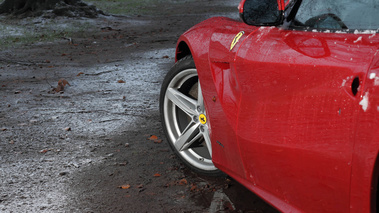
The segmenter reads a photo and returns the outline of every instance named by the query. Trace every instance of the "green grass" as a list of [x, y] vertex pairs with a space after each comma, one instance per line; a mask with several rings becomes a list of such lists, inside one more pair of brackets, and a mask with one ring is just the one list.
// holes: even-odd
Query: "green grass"
[[[89, 33], [94, 29], [92, 24], [89, 22], [73, 20], [71, 21], [63, 22], [67, 24], [61, 24], [61, 22], [53, 19], [44, 19], [44, 23], [38, 25], [30, 24], [34, 22], [34, 18], [26, 18], [30, 22], [28, 25], [25, 21], [14, 19], [0, 19], [0, 50], [24, 45], [33, 44], [39, 42], [47, 42], [57, 40], [63, 37], [69, 38], [75, 34], [75, 36], [80, 36]], [[168, 2], [178, 0], [83, 0], [86, 2], [94, 5], [108, 14], [136, 15], [147, 14], [151, 13], [153, 10], [149, 9], [164, 1]]]
[[110, 14], [127, 15], [152, 15], [154, 12], [156, 16], [157, 11], [156, 9], [152, 9], [156, 6], [161, 6], [165, 4], [166, 3], [179, 2], [185, 0], [85, 0], [85, 2], [95, 5], [98, 9], [102, 10], [106, 13]]
[[[64, 24], [53, 19], [42, 19], [44, 24], [34, 24], [35, 19], [29, 18], [21, 20], [15, 19], [8, 19], [0, 19], [0, 50], [13, 47], [40, 42], [47, 42], [56, 40], [65, 37], [69, 38], [73, 35], [77, 36], [83, 34], [90, 33], [94, 29], [92, 24], [89, 22], [75, 20], [67, 21], [63, 21]], [[95, 5], [99, 9], [108, 14], [131, 15], [165, 15], [165, 10], [157, 10], [156, 6], [163, 8], [165, 4], [177, 3], [181, 3], [192, 0], [83, 0], [87, 3]]]
[[33, 44], [39, 42], [47, 42], [65, 38], [71, 38], [74, 34], [77, 36], [84, 35], [91, 32], [92, 28], [92, 24], [88, 22], [81, 22], [79, 21], [69, 22], [66, 24], [62, 24], [58, 21], [52, 20], [46, 20], [44, 24], [36, 26], [32, 24], [21, 24], [17, 23], [17, 20], [12, 20], [8, 21], [0, 20], [0, 32], [2, 32], [0, 35], [0, 50], [13, 47], [18, 47], [24, 45], [28, 45]]
[[106, 13], [112, 14], [133, 15], [143, 12], [147, 12], [145, 11], [144, 11], [146, 6], [151, 5], [151, 4], [156, 2], [156, 0], [87, 0], [85, 1], [94, 5], [99, 9], [105, 12]]

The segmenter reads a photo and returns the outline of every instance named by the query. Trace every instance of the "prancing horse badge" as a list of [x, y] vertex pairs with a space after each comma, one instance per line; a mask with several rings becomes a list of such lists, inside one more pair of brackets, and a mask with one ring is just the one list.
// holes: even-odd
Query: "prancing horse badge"
[[234, 38], [232, 42], [230, 48], [230, 52], [238, 42], [243, 35], [244, 35], [244, 31], [242, 31], [238, 33]]

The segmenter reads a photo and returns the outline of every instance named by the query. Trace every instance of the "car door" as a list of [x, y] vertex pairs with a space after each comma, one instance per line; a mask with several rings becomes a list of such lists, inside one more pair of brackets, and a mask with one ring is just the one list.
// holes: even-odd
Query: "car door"
[[285, 30], [275, 27], [262, 27], [249, 35], [241, 45], [235, 59], [235, 70], [241, 94], [238, 112], [236, 133], [247, 177], [253, 186], [270, 193], [292, 205], [308, 212], [321, 212], [326, 209], [331, 212], [349, 212], [349, 201], [351, 166], [352, 158], [357, 117], [359, 110], [365, 110], [360, 90], [376, 49], [370, 40], [370, 35], [365, 34], [320, 32], [293, 30]]

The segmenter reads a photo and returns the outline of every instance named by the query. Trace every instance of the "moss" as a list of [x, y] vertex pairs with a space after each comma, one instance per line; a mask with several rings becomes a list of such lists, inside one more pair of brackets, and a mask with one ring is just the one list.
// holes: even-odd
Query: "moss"
[[[162, 5], [169, 3], [178, 2], [182, 2], [185, 0], [128, 0], [86, 0], [86, 2], [95, 5], [99, 9], [105, 12], [110, 14], [129, 15], [158, 15], [155, 7], [162, 7]], [[163, 12], [158, 10], [161, 14]]]
[[59, 21], [53, 20], [47, 20], [44, 24], [40, 25], [22, 25], [11, 22], [6, 22], [2, 20], [0, 22], [0, 31], [3, 32], [0, 36], [0, 50], [12, 47], [18, 47], [24, 45], [28, 45], [33, 44], [39, 42], [45, 42], [54, 41], [60, 39], [69, 38], [73, 36], [74, 34], [79, 37], [91, 32], [94, 28], [92, 24], [87, 22], [73, 22], [69, 24], [64, 25], [60, 25]]

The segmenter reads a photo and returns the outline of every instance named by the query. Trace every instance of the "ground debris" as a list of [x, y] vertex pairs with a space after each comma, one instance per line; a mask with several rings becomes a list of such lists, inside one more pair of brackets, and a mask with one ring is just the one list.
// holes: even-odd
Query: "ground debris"
[[157, 139], [159, 138], [155, 135], [152, 135], [147, 139], [153, 141], [155, 143], [162, 143], [163, 140], [161, 139]]
[[97, 76], [109, 73], [113, 72], [113, 70], [107, 70], [109, 71], [104, 71], [102, 72], [85, 74], [87, 76]]
[[121, 162], [123, 163], [118, 163], [118, 166], [125, 166], [129, 163], [127, 162]]
[[61, 92], [64, 90], [64, 89], [66, 85], [67, 85], [71, 86], [68, 81], [64, 79], [60, 79], [58, 82], [58, 86], [57, 87], [52, 89], [53, 92], [58, 92], [56, 93]]
[[188, 181], [184, 178], [180, 180], [178, 184], [181, 185], [188, 185]]
[[123, 189], [128, 189], [132, 186], [129, 184], [124, 185], [118, 186], [118, 188]]
[[68, 174], [70, 172], [64, 171], [59, 173], [60, 176], [64, 176]]
[[[4, 24], [4, 31], [13, 31], [25, 26], [28, 30], [36, 28], [43, 37], [33, 34], [38, 39], [31, 44], [17, 43], [10, 41], [10, 47], [1, 50], [0, 62], [0, 101], [3, 107], [0, 113], [1, 166], [4, 192], [9, 194], [10, 198], [1, 198], [0, 212], [34, 212], [46, 207], [43, 211], [82, 212], [208, 212], [214, 189], [224, 189], [223, 180], [200, 176], [183, 167], [179, 160], [161, 140], [166, 140], [162, 131], [158, 105], [159, 87], [165, 74], [174, 63], [175, 43], [179, 34], [206, 17], [196, 10], [196, 16], [186, 14], [170, 17], [155, 16], [153, 10], [149, 16], [133, 17], [102, 17], [94, 20], [57, 18], [51, 27], [45, 25], [46, 19], [42, 18], [20, 20], [22, 26], [15, 24]], [[229, 8], [230, 0], [196, 1], [192, 6], [223, 4], [221, 8]], [[62, 92], [51, 91], [61, 78], [66, 79], [72, 86], [64, 85]], [[227, 192], [237, 189], [233, 181], [233, 187], [223, 191], [233, 200], [253, 196], [250, 194], [234, 197]], [[176, 1], [167, 8], [179, 9], [192, 3]], [[76, 43], [69, 45], [62, 37], [70, 38]], [[74, 32], [66, 32], [65, 26], [72, 28]], [[49, 29], [55, 40], [47, 40], [50, 36]], [[23, 194], [27, 199], [19, 201], [19, 199]], [[110, 26], [102, 30], [109, 32], [101, 32], [100, 27]], [[245, 213], [255, 208], [255, 204], [254, 208], [243, 209]], [[129, 189], [122, 189], [123, 186], [131, 185]], [[168, 188], [163, 186], [167, 183], [172, 183]], [[155, 7], [159, 10], [165, 10], [164, 7]], [[39, 120], [34, 125], [30, 120]], [[154, 134], [157, 138], [148, 140]], [[73, 131], [64, 130], [69, 126]], [[40, 32], [41, 27], [49, 27]], [[127, 83], [117, 83], [121, 79]], [[234, 3], [233, 12], [238, 3]], [[155, 43], [151, 40], [162, 40]], [[115, 155], [107, 156], [110, 152]], [[197, 198], [203, 198], [200, 202]]]
[[39, 153], [46, 153], [50, 150], [44, 149], [39, 151], [41, 152]]

